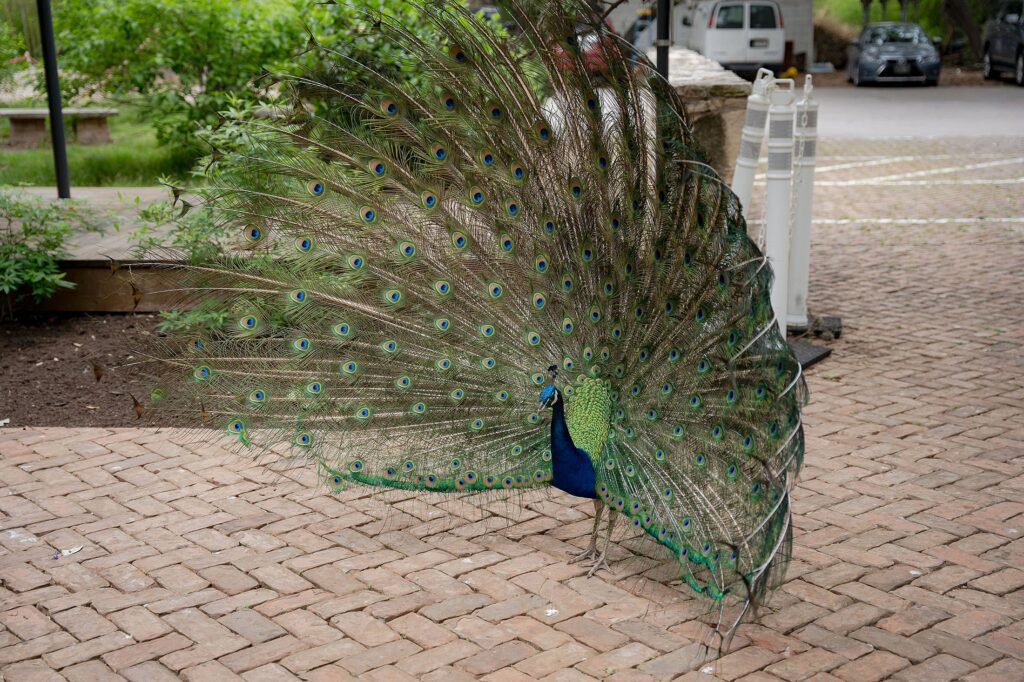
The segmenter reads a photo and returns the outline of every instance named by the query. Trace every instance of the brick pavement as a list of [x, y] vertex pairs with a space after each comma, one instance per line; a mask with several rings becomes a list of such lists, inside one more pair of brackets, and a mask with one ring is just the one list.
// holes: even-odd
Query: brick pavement
[[[695, 619], [700, 605], [666, 579], [649, 542], [619, 535], [613, 566], [620, 579], [581, 577], [585, 569], [565, 564], [568, 551], [585, 543], [590, 503], [540, 491], [510, 501], [350, 489], [335, 497], [315, 487], [311, 471], [282, 460], [251, 462], [178, 430], [0, 429], [0, 676], [13, 682], [111, 680], [392, 680], [738, 680], [1024, 680], [1024, 328], [1020, 279], [1024, 257], [1024, 205], [1019, 186], [973, 181], [1021, 176], [1021, 160], [961, 173], [931, 172], [946, 165], [1016, 158], [1021, 150], [978, 143], [953, 150], [917, 145], [911, 154], [889, 148], [823, 149], [825, 172], [819, 198], [811, 297], [817, 311], [842, 315], [847, 328], [831, 359], [808, 373], [813, 400], [806, 413], [808, 457], [796, 496], [795, 558], [785, 583], [756, 622], [742, 627], [726, 656], [702, 663], [707, 631]], [[921, 222], [878, 224], [878, 217], [927, 219]], [[908, 180], [942, 179], [941, 185], [891, 185]], [[866, 187], [842, 183], [857, 178], [884, 178]], [[79, 552], [54, 559], [54, 551], [80, 547]]]

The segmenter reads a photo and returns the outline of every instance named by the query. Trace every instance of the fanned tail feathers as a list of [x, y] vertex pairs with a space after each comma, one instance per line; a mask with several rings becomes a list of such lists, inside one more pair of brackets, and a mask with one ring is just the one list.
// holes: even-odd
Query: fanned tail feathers
[[731, 593], [756, 604], [790, 554], [790, 492], [804, 449], [799, 413], [806, 396], [798, 364], [777, 329], [769, 300], [770, 268], [746, 234], [739, 204], [701, 156], [679, 99], [646, 62], [608, 32], [599, 14], [584, 0], [548, 3], [511, 0], [502, 4], [503, 16], [517, 27], [507, 35], [451, 3], [418, 5], [441, 40], [429, 45], [384, 16], [380, 21], [382, 37], [406, 47], [417, 85], [365, 68], [356, 82], [337, 82], [333, 72], [285, 78], [295, 103], [292, 120], [252, 122], [253, 150], [233, 161], [249, 168], [246, 178], [206, 189], [210, 204], [245, 249], [225, 261], [190, 271], [193, 301], [229, 314], [224, 328], [168, 340], [159, 354], [161, 408], [204, 417], [249, 445], [286, 446], [316, 462], [330, 486], [350, 482], [447, 491], [529, 487], [550, 481], [549, 415], [538, 411], [537, 394], [555, 364], [560, 388], [569, 394], [586, 376], [608, 381], [613, 402], [610, 436], [597, 458], [601, 498], [673, 552], [689, 586], [716, 601]]

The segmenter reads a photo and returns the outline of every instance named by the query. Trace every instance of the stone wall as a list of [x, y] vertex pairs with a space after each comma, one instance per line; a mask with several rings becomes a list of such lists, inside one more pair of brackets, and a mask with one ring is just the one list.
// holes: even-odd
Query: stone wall
[[[731, 182], [732, 174], [736, 160], [746, 107], [746, 99], [751, 90], [751, 84], [712, 60], [688, 49], [671, 47], [669, 57], [669, 82], [683, 98], [689, 118], [698, 140], [708, 157], [709, 161], [727, 182]], [[650, 56], [653, 62], [654, 55], [652, 50]]]

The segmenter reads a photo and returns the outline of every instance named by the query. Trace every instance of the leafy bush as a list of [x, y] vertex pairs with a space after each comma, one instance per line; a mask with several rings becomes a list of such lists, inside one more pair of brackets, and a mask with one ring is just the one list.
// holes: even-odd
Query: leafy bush
[[113, 96], [142, 95], [161, 144], [197, 150], [196, 129], [219, 125], [221, 113], [239, 101], [272, 103], [280, 89], [272, 79], [259, 77], [265, 71], [280, 73], [322, 68], [323, 51], [307, 50], [310, 35], [334, 52], [328, 60], [336, 71], [350, 57], [389, 73], [407, 72], [400, 46], [386, 43], [373, 28], [374, 14], [382, 10], [420, 36], [425, 34], [417, 10], [401, 0], [358, 0], [340, 5], [312, 0], [262, 0], [256, 3], [233, 0], [64, 0], [55, 7], [55, 21], [66, 97], [102, 92]]
[[143, 94], [159, 139], [164, 144], [192, 146], [192, 134], [197, 124], [213, 124], [231, 94], [246, 95], [256, 99], [266, 94], [265, 86], [253, 78], [265, 67], [276, 65], [302, 44], [302, 25], [294, 3], [283, 0], [263, 0], [259, 2], [237, 2], [233, 0], [67, 0], [57, 5], [54, 19], [68, 97], [100, 91], [114, 95]]
[[8, 23], [0, 21], [0, 86], [5, 85], [22, 65], [17, 59], [24, 53], [24, 46], [21, 35], [15, 31]]
[[76, 229], [98, 229], [91, 215], [77, 204], [64, 202], [51, 202], [7, 189], [0, 189], [0, 292], [4, 297], [4, 309], [0, 312], [0, 316], [12, 317], [14, 303], [29, 294], [38, 302], [52, 295], [60, 288], [73, 288], [74, 284], [65, 280], [57, 262], [68, 255], [67, 241]]

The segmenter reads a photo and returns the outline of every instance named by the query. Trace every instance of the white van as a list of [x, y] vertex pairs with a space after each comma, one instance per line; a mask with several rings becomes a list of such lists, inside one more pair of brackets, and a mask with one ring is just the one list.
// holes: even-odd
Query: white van
[[734, 71], [755, 71], [763, 66], [777, 72], [781, 71], [785, 56], [785, 34], [781, 9], [774, 0], [699, 0], [691, 14], [684, 16], [682, 23], [687, 27], [685, 46], [700, 53]]

